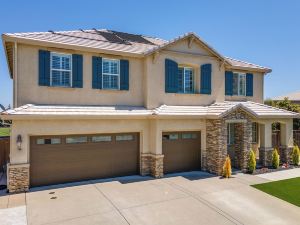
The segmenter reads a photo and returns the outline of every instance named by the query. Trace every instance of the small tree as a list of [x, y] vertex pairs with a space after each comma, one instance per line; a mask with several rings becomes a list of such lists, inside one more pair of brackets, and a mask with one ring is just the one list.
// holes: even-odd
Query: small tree
[[254, 151], [253, 152], [252, 148], [249, 154], [249, 156], [248, 169], [250, 173], [254, 173], [254, 172], [256, 168], [256, 159]]
[[280, 160], [279, 156], [280, 157], [276, 148], [274, 148], [272, 155], [272, 164], [273, 168], [277, 169], [278, 167], [279, 169], [279, 158]]
[[231, 165], [231, 161], [229, 156], [229, 154], [226, 158], [223, 168], [223, 177], [227, 178], [231, 177], [232, 172]]
[[293, 149], [292, 156], [292, 161], [294, 165], [299, 165], [300, 163], [300, 151], [298, 146], [296, 144]]

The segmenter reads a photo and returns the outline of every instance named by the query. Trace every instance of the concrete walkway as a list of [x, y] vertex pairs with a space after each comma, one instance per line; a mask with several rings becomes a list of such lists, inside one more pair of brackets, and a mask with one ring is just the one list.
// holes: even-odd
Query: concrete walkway
[[297, 169], [293, 169], [281, 171], [270, 173], [263, 174], [259, 175], [257, 175], [258, 177], [272, 181], [276, 181], [280, 180], [293, 178], [298, 177], [300, 177], [300, 168], [295, 168]]
[[268, 182], [268, 180], [259, 176], [236, 174], [234, 178], [222, 179], [204, 172], [191, 172], [169, 175], [161, 179], [153, 179], [149, 177], [132, 176], [120, 178], [76, 183], [31, 189], [30, 193], [1, 196], [0, 201], [0, 224], [8, 225], [13, 224], [23, 225], [27, 224], [38, 225], [48, 224], [69, 225], [110, 224], [121, 225], [125, 224], [142, 225], [171, 225], [226, 224], [281, 224], [299, 224], [300, 218], [300, 212], [299, 208], [251, 187], [252, 184]]

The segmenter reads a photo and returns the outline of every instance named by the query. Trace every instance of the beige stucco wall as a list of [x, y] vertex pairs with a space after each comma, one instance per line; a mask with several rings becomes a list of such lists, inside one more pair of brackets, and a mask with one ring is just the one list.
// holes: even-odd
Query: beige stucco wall
[[[201, 131], [202, 138], [202, 143], [199, 149], [205, 150], [206, 137], [205, 124], [203, 120], [195, 119], [174, 119], [176, 120], [168, 119], [161, 120], [143, 119], [112, 119], [108, 120], [100, 119], [72, 120], [16, 120], [13, 122], [11, 136], [11, 143], [10, 160], [11, 164], [15, 164], [30, 163], [30, 136], [39, 135], [51, 135], [86, 134], [133, 132], [140, 132], [140, 152], [145, 153], [162, 154], [162, 132], [167, 131]], [[16, 144], [17, 136], [22, 135], [22, 150], [18, 150]]]
[[[220, 102], [226, 100], [248, 100], [263, 103], [263, 80], [264, 75], [261, 73], [254, 73], [254, 97], [225, 96], [225, 70], [226, 70], [218, 58], [214, 56], [195, 41], [189, 47], [188, 40], [182, 40], [175, 44], [160, 52], [156, 58], [151, 55], [145, 58], [122, 57], [130, 60], [130, 86], [129, 91], [105, 90], [92, 89], [92, 55], [110, 58], [122, 58], [121, 56], [117, 56], [76, 51], [64, 49], [47, 48], [22, 44], [18, 44], [17, 72], [16, 93], [17, 107], [29, 103], [38, 104], [98, 105], [124, 105], [145, 106], [152, 109], [163, 104], [172, 105], [208, 105], [214, 102]], [[52, 51], [66, 53], [77, 53], [83, 55], [83, 88], [74, 88], [46, 87], [38, 85], [38, 49], [45, 49]], [[195, 94], [183, 94], [165, 93], [165, 58], [169, 58], [176, 61], [180, 65], [190, 66], [194, 68]], [[199, 94], [200, 90], [200, 66], [207, 63], [212, 63], [212, 95]]]
[[37, 104], [64, 104], [73, 105], [71, 104], [80, 105], [128, 105], [143, 106], [143, 93], [142, 88], [143, 66], [142, 59], [125, 57], [129, 60], [130, 66], [130, 87], [129, 91], [104, 90], [92, 89], [92, 56], [97, 56], [120, 59], [123, 57], [117, 56], [113, 56], [101, 54], [96, 54], [85, 52], [77, 52], [70, 50], [66, 50], [50, 48], [46, 50], [65, 53], [75, 53], [83, 55], [83, 88], [44, 87], [38, 85], [38, 49], [46, 49], [41, 47], [18, 44], [18, 80], [17, 84], [18, 88], [17, 95], [17, 106], [19, 106], [30, 103]]
[[[263, 81], [264, 77], [263, 73], [253, 73], [254, 77], [253, 81], [254, 93], [254, 97], [236, 96], [225, 96], [225, 67], [217, 57], [213, 56], [201, 46], [194, 42], [189, 48], [188, 40], [184, 40], [173, 45], [161, 52], [153, 60], [153, 56], [145, 58], [144, 67], [144, 75], [146, 87], [144, 91], [145, 100], [144, 101], [147, 108], [154, 108], [163, 104], [170, 105], [209, 105], [215, 102], [221, 102], [225, 100], [244, 101], [251, 101], [263, 103]], [[180, 65], [192, 67], [194, 70], [195, 93], [191, 94], [173, 93], [165, 93], [165, 59], [167, 58], [172, 59]], [[201, 74], [200, 66], [208, 63], [212, 64], [212, 95], [200, 94], [200, 72]], [[238, 72], [246, 72], [240, 70]]]
[[[225, 100], [228, 101], [250, 101], [257, 102], [263, 104], [264, 102], [264, 73], [250, 72], [253, 73], [253, 96], [249, 97], [250, 96], [225, 96]], [[232, 70], [234, 71], [241, 72], [245, 73], [245, 71], [237, 70]]]

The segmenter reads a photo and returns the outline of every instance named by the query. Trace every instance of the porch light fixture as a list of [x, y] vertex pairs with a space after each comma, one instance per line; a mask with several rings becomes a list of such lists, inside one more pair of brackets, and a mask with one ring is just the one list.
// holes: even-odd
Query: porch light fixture
[[17, 136], [17, 141], [16, 142], [18, 150], [21, 150], [22, 138], [22, 136], [20, 135]]

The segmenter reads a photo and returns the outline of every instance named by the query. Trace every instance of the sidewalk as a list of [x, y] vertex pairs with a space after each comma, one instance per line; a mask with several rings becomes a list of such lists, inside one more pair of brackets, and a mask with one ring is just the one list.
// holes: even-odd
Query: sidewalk
[[264, 174], [256, 175], [258, 177], [272, 181], [275, 181], [287, 179], [298, 177], [300, 177], [300, 168], [296, 168], [298, 169], [292, 169], [281, 171], [268, 173]]

